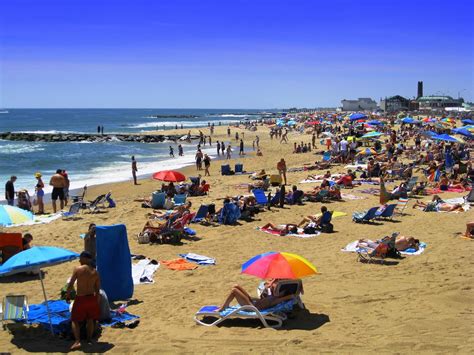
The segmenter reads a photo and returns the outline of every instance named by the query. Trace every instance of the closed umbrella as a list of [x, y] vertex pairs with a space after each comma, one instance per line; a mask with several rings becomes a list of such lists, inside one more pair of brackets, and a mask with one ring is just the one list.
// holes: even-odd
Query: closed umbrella
[[317, 268], [306, 259], [296, 254], [284, 252], [269, 252], [260, 254], [252, 258], [242, 265], [242, 273], [259, 277], [263, 279], [273, 278], [280, 279], [287, 278], [292, 279], [296, 279], [315, 274], [317, 273]]
[[[0, 267], [0, 276], [6, 276], [22, 272], [27, 272], [43, 268], [74, 260], [79, 257], [79, 254], [63, 248], [43, 246], [36, 246], [16, 254], [10, 258], [3, 264]], [[51, 331], [54, 335], [51, 319], [51, 316], [48, 304], [47, 296], [45, 290], [41, 269], [39, 275], [48, 315]]]
[[20, 208], [8, 205], [0, 205], [0, 226], [6, 226], [23, 223], [34, 220], [34, 215], [30, 212]]
[[186, 176], [181, 173], [177, 171], [169, 170], [165, 170], [163, 171], [157, 172], [153, 174], [152, 178], [156, 180], [168, 182], [181, 182], [186, 180]]

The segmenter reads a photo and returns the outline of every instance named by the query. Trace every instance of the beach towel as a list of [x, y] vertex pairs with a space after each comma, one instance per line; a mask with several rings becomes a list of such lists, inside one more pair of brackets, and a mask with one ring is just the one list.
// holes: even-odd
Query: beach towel
[[[322, 233], [318, 231], [314, 234], [305, 234], [303, 229], [302, 228], [298, 228], [298, 233], [290, 233], [283, 236], [284, 237], [288, 237], [307, 238], [311, 238], [317, 236], [318, 236]], [[257, 228], [257, 230], [258, 230], [265, 233], [277, 236], [282, 236], [279, 231], [271, 230], [272, 229]], [[285, 227], [284, 225], [280, 225], [279, 227]]]
[[456, 188], [448, 187], [448, 189], [447, 191], [443, 191], [438, 188], [425, 188], [425, 190], [424, 190], [426, 194], [438, 194], [446, 192], [451, 192], [462, 193], [466, 192], [465, 190], [460, 188]]
[[[454, 205], [455, 204], [461, 204], [463, 208], [464, 212], [470, 210], [470, 204], [465, 201], [464, 197], [459, 197], [457, 198], [445, 199], [444, 202], [450, 204]], [[462, 211], [452, 211], [454, 212], [449, 212], [452, 213], [458, 213]], [[437, 212], [445, 213], [448, 211], [438, 211]]]
[[[332, 218], [338, 218], [336, 217], [346, 216], [347, 214], [348, 213], [337, 211], [333, 211], [332, 214]], [[322, 213], [319, 213], [314, 216], [317, 218], [318, 218], [322, 216]]]
[[33, 220], [22, 223], [16, 224], [7, 225], [1, 226], [4, 228], [8, 228], [22, 226], [28, 226], [40, 224], [46, 224], [50, 223], [55, 220], [60, 219], [62, 216], [61, 212], [56, 213], [44, 215], [39, 215], [37, 216], [35, 215]]
[[217, 261], [213, 258], [197, 254], [191, 253], [187, 253], [185, 254], [179, 254], [179, 256], [187, 260], [188, 261], [195, 263], [199, 265], [215, 265]]
[[143, 259], [137, 263], [132, 265], [132, 276], [134, 285], [154, 283], [154, 274], [159, 267], [160, 266], [159, 262], [153, 262], [149, 259]]
[[[426, 243], [421, 242], [417, 251], [413, 248], [407, 249], [404, 251], [400, 251], [400, 254], [405, 255], [418, 255], [422, 254], [425, 250], [427, 246]], [[355, 241], [350, 243], [340, 251], [347, 252], [358, 252], [359, 248], [357, 246], [358, 242], [357, 240]], [[368, 249], [372, 250], [373, 249], [367, 248], [364, 249]]]
[[[63, 300], [48, 300], [48, 306], [51, 313], [51, 321], [53, 328], [53, 332], [56, 334], [71, 334], [70, 304]], [[48, 330], [50, 329], [49, 320], [46, 303], [34, 304], [29, 306], [28, 318], [24, 323], [31, 324], [38, 324]], [[130, 314], [126, 312], [120, 313], [115, 311], [111, 311], [111, 320], [101, 321], [99, 325], [106, 326], [112, 326], [119, 322], [127, 322], [139, 318], [138, 316]]]
[[366, 194], [376, 194], [376, 193], [378, 194], [380, 190], [375, 188], [367, 188], [369, 189], [357, 190], [357, 192], [360, 192]]
[[126, 226], [122, 224], [108, 226], [96, 226], [96, 233], [97, 257], [97, 267], [101, 280], [101, 285], [111, 302], [118, 300], [123, 300], [132, 297], [134, 288], [133, 287], [131, 256], [127, 236]]
[[188, 235], [191, 236], [193, 236], [197, 234], [196, 231], [188, 227], [184, 227], [183, 231]]
[[168, 269], [181, 271], [186, 270], [193, 270], [199, 267], [197, 265], [189, 262], [184, 259], [180, 258], [177, 258], [179, 259], [159, 261], [161, 262], [161, 264], [165, 265]]
[[346, 169], [353, 169], [351, 170], [358, 169], [365, 169], [363, 170], [367, 169], [367, 164], [353, 164], [355, 165], [350, 164], [343, 167]]
[[357, 200], [366, 199], [364, 198], [366, 197], [358, 196], [351, 194], [341, 193], [341, 194], [342, 199], [351, 200]]

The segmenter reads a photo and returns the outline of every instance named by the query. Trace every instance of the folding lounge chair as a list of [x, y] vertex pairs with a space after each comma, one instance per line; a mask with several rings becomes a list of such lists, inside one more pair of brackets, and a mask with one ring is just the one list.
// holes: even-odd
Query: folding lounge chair
[[394, 213], [397, 206], [397, 204], [389, 204], [385, 209], [380, 215], [375, 218], [379, 219], [382, 218], [388, 219], [386, 218], [392, 219]]
[[376, 213], [379, 207], [373, 207], [372, 209], [371, 207], [368, 211], [364, 212], [355, 212], [353, 215], [353, 221], [357, 223], [369, 222], [374, 219], [375, 219], [376, 215]]
[[357, 260], [362, 262], [373, 263], [379, 262], [383, 264], [387, 253], [390, 249], [395, 249], [395, 243], [398, 233], [394, 233], [391, 237], [382, 239], [379, 244], [379, 246], [375, 249], [365, 247], [361, 247], [357, 248]]
[[151, 207], [155, 209], [162, 209], [164, 206], [166, 198], [166, 193], [156, 191], [152, 193]]
[[408, 194], [412, 193], [418, 181], [418, 177], [411, 177], [408, 182], [406, 186], [406, 190]]
[[280, 175], [278, 174], [272, 174], [271, 176], [270, 174], [269, 181], [271, 186], [280, 186], [282, 183], [282, 179]]
[[330, 162], [331, 160], [331, 152], [327, 151], [323, 153], [323, 157], [322, 161], [325, 162]]
[[173, 199], [175, 206], [179, 206], [184, 204], [186, 201], [187, 195], [185, 194], [176, 194]]
[[209, 210], [209, 206], [207, 205], [201, 205], [198, 210], [192, 221], [193, 223], [197, 223], [200, 222], [206, 218], [208, 214]]
[[281, 193], [279, 190], [275, 195], [271, 197], [270, 203], [272, 206], [275, 205], [279, 204], [280, 197]]
[[22, 233], [0, 233], [0, 249], [2, 257], [2, 264], [9, 259], [9, 258], [23, 250]]
[[[230, 307], [221, 312], [216, 311], [220, 306], [204, 306], [195, 314], [194, 319], [198, 324], [208, 327], [218, 325], [227, 319], [238, 318], [257, 319], [261, 321], [264, 327], [269, 328], [278, 328], [282, 326], [287, 317], [286, 313], [291, 312], [296, 301], [294, 300], [295, 299], [283, 302], [273, 307], [263, 310], [259, 310], [253, 305], [238, 306]], [[211, 317], [217, 319], [209, 322], [208, 321]], [[269, 322], [275, 322], [276, 324], [270, 326]]]
[[404, 213], [403, 213], [408, 203], [408, 198], [402, 198], [401, 196], [398, 200], [396, 209], [396, 213], [401, 214], [399, 215], [404, 215]]
[[71, 196], [71, 199], [73, 202], [74, 203], [78, 202], [83, 203], [84, 201], [85, 196], [87, 191], [87, 186], [86, 184], [83, 188], [82, 194], [78, 195]]
[[9, 320], [18, 321], [25, 321], [28, 317], [29, 308], [26, 295], [7, 295], [4, 299], [4, 305], [0, 304], [0, 308], [1, 318], [2, 322]]
[[101, 195], [96, 198], [95, 200], [91, 201], [88, 207], [91, 213], [99, 212], [101, 208], [105, 208], [105, 201], [106, 203], [108, 196], [109, 198], [111, 194], [110, 192], [107, 194]]
[[62, 215], [63, 219], [69, 219], [73, 218], [79, 213], [82, 206], [82, 202], [74, 202], [70, 207], [69, 211], [65, 212], [62, 212]]
[[268, 199], [263, 189], [253, 189], [252, 192], [256, 200], [257, 204], [265, 206], [268, 204]]

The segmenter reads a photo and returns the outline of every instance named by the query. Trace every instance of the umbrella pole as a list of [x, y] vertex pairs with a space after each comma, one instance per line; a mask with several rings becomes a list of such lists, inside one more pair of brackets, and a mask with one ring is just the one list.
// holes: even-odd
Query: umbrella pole
[[54, 337], [54, 333], [52, 324], [51, 315], [48, 303], [47, 295], [46, 294], [43, 279], [42, 272], [43, 271], [39, 270], [39, 276], [41, 283], [43, 294], [44, 297], [47, 310], [50, 327], [51, 332]]

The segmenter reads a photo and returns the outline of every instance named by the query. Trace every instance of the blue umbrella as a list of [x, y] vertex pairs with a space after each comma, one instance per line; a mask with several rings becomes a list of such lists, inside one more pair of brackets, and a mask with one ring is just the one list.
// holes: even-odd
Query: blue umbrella
[[352, 121], [363, 119], [367, 119], [367, 116], [364, 114], [358, 113], [354, 113], [349, 116], [351, 122]]
[[[43, 268], [74, 260], [79, 257], [79, 254], [65, 249], [55, 247], [41, 246], [33, 247], [16, 254], [7, 260], [4, 264], [0, 266], [0, 276], [5, 276], [17, 273], [31, 271]], [[54, 335], [49, 308], [41, 271], [40, 270], [39, 276], [48, 313], [51, 331]]]
[[439, 140], [443, 141], [450, 142], [458, 143], [459, 141], [455, 138], [447, 134], [438, 134], [440, 135], [436, 135], [432, 136], [432, 139]]
[[418, 123], [420, 122], [411, 117], [408, 116], [404, 118], [400, 121], [403, 123], [408, 124], [413, 124]]
[[453, 132], [467, 137], [470, 138], [474, 138], [474, 135], [467, 129], [463, 127], [459, 128], [452, 129]]
[[469, 125], [474, 124], [474, 120], [470, 119], [463, 119], [462, 122], [463, 123], [467, 125]]
[[383, 122], [376, 120], [373, 120], [366, 122], [370, 125], [377, 125], [375, 126], [379, 125], [383, 125]]

